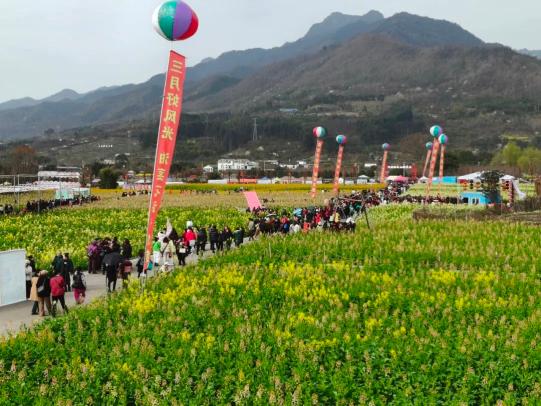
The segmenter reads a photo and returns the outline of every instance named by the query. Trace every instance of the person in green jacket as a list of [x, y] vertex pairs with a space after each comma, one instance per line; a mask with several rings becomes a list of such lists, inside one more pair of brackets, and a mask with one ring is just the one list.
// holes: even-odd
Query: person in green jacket
[[161, 243], [157, 237], [155, 237], [152, 249], [153, 249], [153, 261], [155, 266], [158, 267], [160, 266], [161, 258]]

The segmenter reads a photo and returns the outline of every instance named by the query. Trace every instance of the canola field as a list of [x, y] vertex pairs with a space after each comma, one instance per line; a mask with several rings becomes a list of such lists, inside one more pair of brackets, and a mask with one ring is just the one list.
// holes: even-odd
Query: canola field
[[[44, 214], [36, 214], [20, 216], [8, 216], [0, 218], [0, 251], [15, 249], [26, 249], [28, 255], [32, 255], [36, 258], [38, 266], [47, 270], [57, 251], [70, 253], [75, 265], [86, 266], [87, 261], [86, 248], [94, 238], [118, 237], [121, 244], [124, 239], [129, 239], [134, 249], [134, 253], [143, 248], [147, 221], [147, 210], [140, 205], [135, 209], [94, 208], [90, 205], [79, 208], [55, 210]], [[187, 220], [191, 221], [196, 225], [205, 227], [215, 224], [220, 227], [227, 225], [231, 227], [246, 226], [248, 219], [247, 214], [235, 209], [187, 208], [176, 208], [170, 207], [161, 211], [156, 226], [164, 228], [168, 217], [179, 232], [183, 231]], [[112, 202], [109, 207], [113, 206]]]
[[143, 291], [136, 281], [125, 291], [0, 342], [0, 404], [134, 404], [138, 405], [223, 404], [287, 405], [414, 404], [541, 404], [541, 255], [541, 234], [538, 227], [503, 222], [411, 221], [412, 208], [396, 206], [370, 211], [373, 232], [360, 224], [355, 234], [318, 233], [262, 239], [232, 252], [149, 282]]

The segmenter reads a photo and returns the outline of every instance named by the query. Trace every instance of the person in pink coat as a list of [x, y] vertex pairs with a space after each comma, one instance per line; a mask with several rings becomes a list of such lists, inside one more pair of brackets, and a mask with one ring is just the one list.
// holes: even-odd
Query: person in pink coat
[[50, 283], [52, 300], [53, 305], [52, 306], [52, 313], [53, 317], [56, 316], [56, 306], [59, 301], [61, 305], [65, 315], [69, 312], [65, 302], [65, 283], [64, 279], [61, 274], [62, 273], [58, 273], [50, 279]]

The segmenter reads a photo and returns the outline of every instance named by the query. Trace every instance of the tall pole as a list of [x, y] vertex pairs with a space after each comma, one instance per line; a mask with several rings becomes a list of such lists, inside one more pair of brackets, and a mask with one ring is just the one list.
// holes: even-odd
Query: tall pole
[[380, 173], [380, 183], [383, 184], [386, 182], [387, 170], [388, 152], [390, 149], [390, 144], [386, 143], [382, 145], [382, 148], [384, 152], [383, 156], [381, 172]]
[[337, 160], [334, 179], [333, 194], [336, 198], [339, 194], [340, 185], [340, 174], [342, 166], [344, 149], [345, 145], [347, 141], [347, 137], [343, 135], [337, 135], [336, 140], [339, 145]]
[[431, 128], [430, 132], [434, 139], [432, 151], [432, 155], [430, 164], [430, 168], [427, 185], [426, 190], [426, 201], [429, 198], [434, 175], [437, 161], [440, 144], [438, 137], [444, 133], [441, 127], [436, 125]]
[[425, 178], [426, 176], [426, 171], [427, 171], [430, 160], [433, 147], [433, 143], [432, 142], [428, 142], [425, 146], [427, 150], [427, 154], [423, 171], [422, 177]]
[[439, 191], [440, 195], [441, 195], [443, 187], [444, 167], [445, 151], [448, 140], [447, 136], [445, 134], [441, 134], [439, 138], [439, 142], [441, 146], [440, 164], [439, 173]]
[[324, 137], [325, 137], [328, 131], [322, 126], [314, 128], [313, 133], [317, 140], [316, 149], [313, 168], [312, 179], [311, 195], [312, 199], [315, 199], [317, 192], [317, 186], [319, 175], [319, 170]]

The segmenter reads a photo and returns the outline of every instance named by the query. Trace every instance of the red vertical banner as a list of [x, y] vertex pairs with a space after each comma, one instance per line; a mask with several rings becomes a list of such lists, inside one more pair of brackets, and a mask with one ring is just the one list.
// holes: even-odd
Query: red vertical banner
[[313, 169], [312, 179], [311, 196], [313, 200], [316, 196], [317, 190], [317, 185], [319, 177], [319, 172], [320, 162], [323, 144], [323, 140], [322, 139], [318, 139], [317, 141], [316, 150]]
[[437, 138], [434, 141], [433, 145], [432, 154], [430, 165], [429, 175], [428, 178], [426, 191], [426, 195], [427, 199], [429, 197], [432, 184], [437, 162], [439, 149], [440, 144]]
[[185, 57], [171, 50], [169, 61], [168, 70], [166, 76], [159, 129], [154, 168], [151, 194], [149, 207], [145, 251], [145, 270], [148, 265], [151, 253], [156, 219], [161, 206], [173, 158], [178, 130], [182, 111], [182, 105], [185, 74]]
[[383, 184], [386, 182], [387, 165], [388, 157], [388, 152], [386, 149], [384, 152], [383, 158], [381, 171], [380, 176], [380, 183]]
[[338, 197], [340, 185], [339, 187], [341, 169], [343, 160], [344, 146], [342, 143], [339, 147], [338, 151], [337, 162], [335, 172], [333, 189], [333, 193], [336, 198], [337, 195]]
[[431, 150], [428, 150], [423, 171], [423, 175], [422, 176], [423, 178], [426, 177], [426, 171], [427, 171], [431, 156]]
[[445, 144], [441, 144], [441, 150], [440, 161], [439, 166], [440, 164], [439, 171], [439, 189], [440, 193], [441, 193], [443, 186], [444, 169], [445, 149], [446, 149]]

